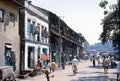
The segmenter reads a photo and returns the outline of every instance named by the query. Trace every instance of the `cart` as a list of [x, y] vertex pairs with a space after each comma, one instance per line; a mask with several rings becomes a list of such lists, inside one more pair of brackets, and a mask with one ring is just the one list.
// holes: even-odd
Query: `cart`
[[1, 67], [0, 68], [0, 81], [16, 81], [15, 79], [14, 70], [13, 72], [13, 67], [11, 66], [3, 66]]

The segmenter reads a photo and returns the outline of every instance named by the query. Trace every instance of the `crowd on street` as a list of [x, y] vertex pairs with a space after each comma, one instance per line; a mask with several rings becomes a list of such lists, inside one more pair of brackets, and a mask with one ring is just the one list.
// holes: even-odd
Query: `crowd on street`
[[[72, 61], [72, 65], [70, 64], [71, 65], [64, 63], [66, 64], [61, 64], [61, 67], [58, 68], [57, 64], [54, 62], [49, 62], [48, 60], [46, 66], [41, 69], [40, 66], [42, 65], [40, 64], [36, 66], [39, 66], [38, 70], [38, 74], [40, 74], [31, 78], [30, 77], [26, 79], [17, 79], [20, 81], [39, 81], [40, 78], [41, 80], [42, 81], [62, 81], [61, 77], [62, 78], [67, 79], [64, 81], [97, 81], [97, 79], [97, 78], [100, 79], [101, 76], [104, 76], [104, 79], [106, 76], [106, 79], [104, 80], [98, 80], [99, 81], [120, 81], [119, 76], [120, 78], [120, 63], [119, 58], [117, 62], [114, 58], [109, 59], [111, 58], [108, 57], [97, 57], [97, 59], [94, 55], [93, 57], [88, 59], [89, 60], [80, 60], [80, 62], [78, 61], [76, 57], [74, 57]], [[79, 78], [79, 80], [71, 80], [73, 77], [68, 77], [73, 75], [73, 68], [75, 66], [77, 67], [77, 71], [76, 75], [73, 76], [76, 76], [76, 79], [77, 79], [77, 76], [83, 78]], [[96, 80], [93, 80], [93, 78], [85, 79], [91, 76], [93, 76], [93, 74], [96, 74], [97, 72]], [[64, 75], [64, 74], [68, 74], [69, 76]], [[112, 77], [112, 78], [109, 77], [113, 76]], [[59, 79], [57, 80], [56, 80], [57, 78]], [[92, 74], [89, 73], [91, 72]], [[59, 78], [57, 77], [59, 76]], [[86, 76], [87, 75], [89, 76]]]
[[116, 73], [117, 75], [116, 80], [119, 81], [120, 81], [119, 76], [120, 78], [120, 58], [116, 59], [112, 56], [107, 56], [103, 55], [105, 56], [96, 56], [98, 57], [92, 56], [90, 60], [93, 62], [93, 67], [97, 66], [96, 65], [96, 62], [95, 61], [99, 62], [98, 63], [98, 65], [102, 64], [104, 71], [105, 75], [106, 74], [108, 73], [108, 69], [111, 68], [116, 68], [117, 72]]

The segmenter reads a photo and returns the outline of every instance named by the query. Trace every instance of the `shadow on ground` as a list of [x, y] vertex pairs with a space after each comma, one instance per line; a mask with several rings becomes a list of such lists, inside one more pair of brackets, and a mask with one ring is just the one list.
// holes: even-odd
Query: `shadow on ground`
[[95, 66], [88, 66], [88, 68], [92, 68], [103, 69], [103, 68], [104, 67], [100, 66], [96, 65], [98, 66], [93, 67]]
[[[104, 74], [104, 72], [87, 72], [87, 71], [79, 71], [79, 72], [78, 71], [76, 75], [82, 74], [83, 75], [84, 74], [84, 75], [89, 75], [89, 74], [98, 74], [96, 76], [86, 76], [86, 77], [84, 76], [83, 78], [82, 76], [79, 76], [78, 79], [72, 79], [70, 81], [117, 81], [115, 80], [116, 78], [115, 77], [113, 78], [113, 77], [109, 77], [108, 75], [101, 75], [101, 74]], [[73, 76], [72, 74], [71, 75], [67, 75], [67, 76]], [[75, 75], [74, 76], [75, 76]]]
[[73, 79], [69, 81], [117, 81], [113, 78], [108, 78], [108, 76], [96, 76], [94, 77], [78, 77], [79, 79], [77, 80]]
[[103, 74], [103, 72], [90, 72], [84, 71], [80, 71], [76, 73], [79, 74], [87, 74], [87, 75], [91, 74], [95, 74], [95, 73], [99, 74]]
[[84, 71], [80, 71], [75, 74], [76, 75], [70, 74], [66, 76], [73, 76], [81, 74], [87, 75], [92, 74], [96, 74], [100, 75], [105, 73], [101, 72], [92, 72]]

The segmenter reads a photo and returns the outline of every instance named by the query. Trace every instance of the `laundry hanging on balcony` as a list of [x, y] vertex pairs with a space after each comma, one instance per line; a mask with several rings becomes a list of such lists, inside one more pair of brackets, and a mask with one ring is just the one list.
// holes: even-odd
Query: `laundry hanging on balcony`
[[44, 54], [43, 53], [42, 58], [44, 61], [49, 60], [49, 55]]
[[40, 29], [39, 26], [35, 26], [35, 29], [34, 34], [39, 34]]

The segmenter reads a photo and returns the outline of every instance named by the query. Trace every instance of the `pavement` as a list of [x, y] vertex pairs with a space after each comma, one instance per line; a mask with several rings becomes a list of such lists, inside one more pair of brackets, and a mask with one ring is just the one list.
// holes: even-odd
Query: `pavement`
[[[73, 75], [72, 69], [71, 65], [66, 65], [65, 69], [63, 70], [64, 69], [59, 69], [55, 71], [55, 76], [53, 77], [52, 78], [50, 73], [50, 81], [116, 81], [116, 68], [113, 69], [109, 68], [108, 70], [108, 74], [104, 74], [104, 71], [102, 65], [97, 65], [96, 63], [96, 67], [93, 67], [92, 62], [88, 61], [83, 61], [79, 62], [78, 66], [78, 70], [76, 74], [77, 75]], [[47, 81], [45, 74], [41, 74], [43, 75], [37, 75], [33, 77], [28, 77], [24, 79], [17, 79], [17, 81]]]

